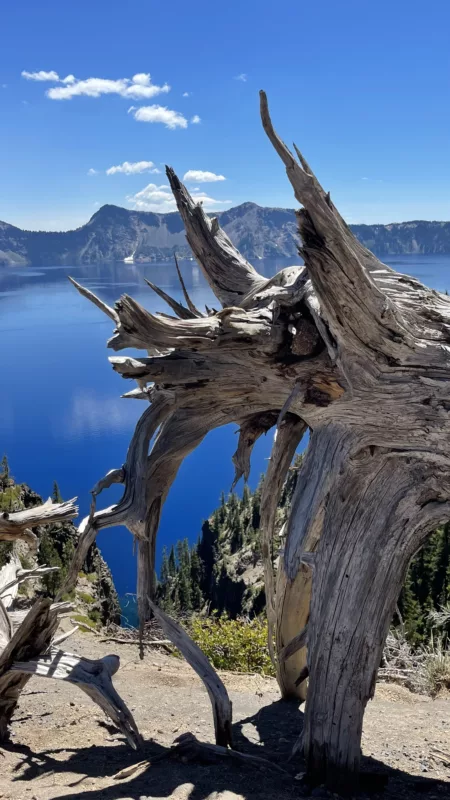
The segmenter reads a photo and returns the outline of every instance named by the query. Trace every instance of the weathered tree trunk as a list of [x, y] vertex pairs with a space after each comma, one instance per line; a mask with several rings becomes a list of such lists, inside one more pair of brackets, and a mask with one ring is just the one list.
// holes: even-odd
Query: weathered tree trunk
[[[118, 506], [91, 514], [82, 528], [79, 557], [100, 528], [125, 523], [139, 541], [139, 610], [143, 620], [149, 613], [153, 586], [154, 548], [161, 507], [182, 460], [214, 427], [234, 421], [240, 425], [240, 441], [234, 458], [237, 477], [248, 474], [252, 446], [259, 435], [278, 420], [278, 433], [263, 490], [262, 513], [263, 557], [268, 605], [269, 645], [283, 696], [306, 699], [304, 745], [310, 780], [351, 792], [357, 784], [363, 712], [373, 690], [385, 635], [410, 557], [436, 525], [450, 517], [450, 299], [383, 265], [357, 241], [298, 150], [296, 159], [275, 133], [263, 92], [260, 111], [265, 131], [283, 163], [301, 209], [298, 216], [304, 266], [287, 268], [266, 281], [236, 250], [217, 222], [209, 218], [168, 167], [167, 173], [193, 252], [223, 309], [201, 315], [184, 292], [187, 308], [152, 286], [179, 318], [151, 314], [126, 295], [111, 309], [82, 287], [78, 289], [115, 321], [116, 330], [108, 345], [115, 350], [130, 347], [148, 351], [148, 358], [111, 358], [115, 371], [138, 382], [138, 389], [125, 395], [153, 403], [140, 419], [121, 475], [126, 489]], [[304, 429], [311, 430], [311, 442], [298, 479], [274, 592], [272, 540], [281, 485]]]
[[371, 446], [361, 449], [364, 433], [359, 436], [355, 433], [344, 470], [335, 477], [327, 504], [322, 533], [315, 560], [311, 608], [308, 626], [308, 662], [310, 674], [303, 739], [307, 754], [309, 771], [331, 787], [344, 792], [354, 790], [359, 766], [363, 714], [367, 702], [373, 695], [378, 667], [389, 626], [410, 559], [423, 542], [428, 533], [448, 517], [450, 505], [427, 499], [436, 491], [436, 464], [425, 464], [408, 453]]

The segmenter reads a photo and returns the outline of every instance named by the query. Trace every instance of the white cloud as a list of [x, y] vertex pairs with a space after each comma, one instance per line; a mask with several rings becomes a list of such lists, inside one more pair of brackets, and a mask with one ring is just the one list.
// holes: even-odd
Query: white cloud
[[114, 80], [99, 78], [90, 78], [83, 80], [71, 79], [75, 76], [68, 76], [71, 80], [66, 85], [49, 89], [46, 95], [52, 100], [67, 100], [77, 96], [88, 96], [96, 98], [106, 94], [116, 94], [126, 98], [139, 99], [149, 99], [162, 93], [170, 92], [170, 86], [166, 83], [162, 86], [152, 84], [150, 74], [137, 74], [131, 79], [125, 78]]
[[160, 171], [152, 161], [147, 161], [131, 162], [125, 161], [123, 164], [110, 167], [106, 171], [106, 175], [112, 175], [120, 173], [128, 175], [139, 174], [145, 172], [156, 173], [160, 173]]
[[161, 123], [170, 129], [183, 128], [187, 128], [188, 122], [186, 118], [180, 113], [162, 106], [156, 105], [144, 106], [137, 108], [131, 106], [128, 113], [133, 112], [134, 120], [151, 123]]
[[204, 183], [209, 182], [213, 182], [222, 181], [226, 180], [225, 176], [216, 174], [212, 172], [197, 170], [188, 170], [183, 177], [183, 181], [188, 181]]
[[194, 115], [191, 119], [191, 124], [200, 124], [201, 122], [201, 117], [200, 119], [199, 115]]
[[96, 170], [92, 168], [90, 168], [87, 173], [87, 175], [92, 176], [98, 174], [98, 170]]
[[206, 194], [202, 189], [198, 192], [192, 192], [191, 195], [193, 199], [196, 203], [200, 203], [204, 206], [205, 210], [213, 210], [218, 207], [226, 205], [229, 205], [233, 202], [230, 200], [219, 200], [212, 198]]
[[237, 80], [243, 82], [247, 82], [248, 78], [247, 74], [243, 73], [239, 74], [240, 75], [235, 76], [235, 80]]
[[[162, 185], [148, 184], [144, 189], [133, 195], [127, 197], [127, 201], [132, 204], [134, 209], [138, 210], [149, 211], [160, 213], [166, 213], [176, 210], [176, 204], [170, 189], [168, 185]], [[193, 199], [197, 202], [201, 202], [206, 209], [213, 209], [225, 205], [229, 205], [231, 201], [220, 201], [210, 197], [203, 192], [201, 191], [192, 194]]]
[[59, 82], [60, 79], [58, 74], [54, 71], [45, 71], [29, 72], [24, 70], [21, 74], [25, 79], [29, 80], [38, 81], [42, 81]]
[[176, 204], [169, 186], [167, 185], [158, 185], [150, 183], [142, 190], [133, 195], [126, 197], [127, 201], [132, 204], [134, 209], [139, 210], [145, 210], [157, 212], [168, 212], [176, 210]]
[[138, 73], [134, 75], [132, 79], [133, 83], [138, 84], [144, 86], [148, 86], [151, 82], [151, 78], [149, 73]]
[[191, 94], [192, 93], [185, 91], [187, 92], [184, 92], [182, 96], [185, 98], [189, 97]]
[[149, 99], [162, 93], [170, 92], [170, 86], [166, 83], [161, 86], [152, 83], [150, 73], [137, 73], [132, 79], [124, 78], [113, 80], [93, 77], [82, 80], [77, 79], [74, 75], [70, 74], [63, 79], [54, 71], [47, 71], [31, 72], [23, 71], [22, 76], [28, 80], [55, 82], [63, 85], [50, 88], [46, 93], [49, 98], [55, 100], [69, 100], [76, 96], [88, 96], [96, 98], [106, 94], [116, 94], [126, 98], [135, 99]]

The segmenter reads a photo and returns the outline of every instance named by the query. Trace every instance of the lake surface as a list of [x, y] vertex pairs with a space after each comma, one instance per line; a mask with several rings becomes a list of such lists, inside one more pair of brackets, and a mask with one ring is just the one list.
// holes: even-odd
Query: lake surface
[[[182, 296], [174, 266], [168, 263], [145, 265], [107, 264], [78, 267], [0, 268], [0, 334], [2, 362], [0, 400], [0, 455], [7, 453], [12, 473], [17, 481], [25, 482], [46, 498], [51, 493], [53, 481], [58, 480], [63, 498], [78, 496], [81, 516], [88, 514], [91, 487], [107, 471], [122, 464], [137, 420], [145, 408], [143, 401], [121, 399], [119, 395], [135, 387], [112, 371], [107, 358], [114, 352], [105, 348], [114, 324], [79, 294], [66, 279], [69, 274], [112, 306], [122, 293], [129, 293], [150, 311], [168, 311], [165, 305], [144, 282], [145, 276], [180, 301]], [[217, 507], [222, 490], [228, 491], [233, 479], [232, 455], [237, 445], [236, 426], [227, 426], [208, 435], [200, 447], [186, 459], [171, 490], [163, 511], [158, 541], [158, 562], [163, 545], [169, 546], [179, 538], [186, 537], [193, 543], [200, 533], [202, 521]], [[135, 560], [132, 550], [132, 537], [125, 528], [111, 528], [101, 533], [97, 541], [110, 567], [120, 596], [135, 591]], [[411, 274], [439, 291], [450, 290], [450, 255], [440, 256], [391, 256], [388, 263], [399, 271]], [[196, 263], [183, 260], [180, 265], [190, 295], [197, 307], [217, 305]], [[267, 463], [273, 437], [271, 432], [257, 442], [254, 451], [250, 484], [254, 488]], [[282, 267], [299, 262], [294, 259], [258, 261], [256, 268], [268, 277]], [[114, 487], [99, 497], [99, 508], [117, 501], [121, 492], [120, 487]]]

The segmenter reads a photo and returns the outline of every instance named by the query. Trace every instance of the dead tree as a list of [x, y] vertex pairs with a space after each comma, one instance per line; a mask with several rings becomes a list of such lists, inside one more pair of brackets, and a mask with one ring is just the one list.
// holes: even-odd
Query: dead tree
[[[116, 329], [108, 344], [115, 351], [130, 347], [148, 352], [146, 357], [112, 357], [112, 366], [121, 376], [135, 380], [139, 387], [124, 396], [151, 401], [139, 421], [124, 466], [112, 472], [94, 488], [91, 515], [83, 522], [75, 570], [99, 529], [124, 523], [134, 535], [138, 546], [138, 602], [141, 621], [148, 619], [153, 588], [155, 541], [162, 506], [183, 458], [214, 428], [234, 421], [240, 425], [240, 442], [235, 458], [237, 477], [248, 472], [251, 449], [257, 437], [278, 422], [278, 431], [263, 491], [262, 526], [270, 642], [283, 696], [305, 697], [305, 678], [309, 675], [303, 744], [310, 779], [344, 791], [353, 791], [358, 779], [363, 712], [374, 686], [389, 623], [411, 557], [433, 529], [450, 517], [450, 299], [387, 267], [357, 241], [297, 148], [295, 157], [275, 134], [263, 92], [261, 106], [263, 127], [283, 163], [301, 209], [297, 214], [304, 266], [286, 268], [267, 281], [238, 252], [215, 219], [210, 219], [193, 200], [170, 167], [166, 171], [193, 252], [222, 309], [202, 316], [190, 302], [187, 307], [163, 295], [177, 317], [151, 314], [126, 294], [111, 309], [82, 287], [77, 288], [113, 319]], [[307, 428], [311, 439], [297, 484], [275, 587], [271, 553], [276, 504], [295, 449]], [[124, 494], [117, 506], [96, 512], [95, 496], [113, 481], [124, 482]]]
[[[72, 608], [69, 602], [54, 603], [48, 598], [38, 598], [28, 611], [13, 611], [13, 605], [20, 583], [52, 571], [56, 567], [39, 567], [22, 570], [20, 560], [13, 551], [10, 559], [0, 571], [0, 743], [9, 737], [9, 726], [22, 690], [32, 675], [63, 680], [76, 684], [100, 706], [126, 737], [132, 747], [136, 748], [140, 738], [132, 715], [114, 688], [111, 679], [119, 667], [119, 658], [113, 654], [98, 660], [91, 660], [62, 651], [58, 646], [75, 630], [57, 635], [60, 617]], [[55, 504], [49, 499], [46, 503], [20, 512], [0, 514], [0, 540], [15, 541], [20, 540], [37, 547], [38, 538], [30, 527], [69, 520], [75, 517], [78, 512], [73, 500]]]

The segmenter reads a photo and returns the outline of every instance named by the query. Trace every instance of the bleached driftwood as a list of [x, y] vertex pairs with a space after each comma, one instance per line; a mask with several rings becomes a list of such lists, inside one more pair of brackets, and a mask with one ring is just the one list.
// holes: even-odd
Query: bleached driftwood
[[[125, 378], [138, 381], [136, 396], [152, 402], [137, 425], [124, 468], [124, 496], [115, 507], [94, 513], [81, 529], [79, 558], [101, 528], [125, 523], [138, 543], [138, 605], [142, 625], [149, 616], [153, 585], [155, 542], [162, 505], [184, 457], [215, 427], [233, 422], [240, 426], [241, 438], [235, 459], [238, 475], [248, 473], [251, 448], [264, 420], [279, 420], [279, 429], [263, 491], [263, 548], [271, 643], [275, 626], [276, 651], [273, 655], [283, 696], [305, 697], [305, 678], [309, 674], [303, 741], [309, 778], [343, 792], [354, 792], [358, 777], [363, 712], [372, 692], [389, 623], [410, 558], [433, 529], [450, 517], [450, 299], [387, 267], [357, 241], [299, 151], [292, 155], [273, 129], [265, 95], [261, 95], [262, 126], [283, 163], [301, 209], [298, 214], [304, 266], [288, 268], [267, 281], [242, 257], [221, 229], [190, 196], [171, 168], [166, 172], [194, 254], [210, 286], [224, 308], [205, 317], [176, 318], [151, 314], [125, 294], [112, 310], [81, 287], [77, 287], [115, 321], [116, 329], [108, 344], [114, 351], [131, 347], [148, 352], [146, 358], [113, 357], [113, 368]], [[271, 546], [276, 506], [281, 484], [302, 433], [308, 427], [311, 440], [298, 478], [274, 591]], [[307, 648], [301, 631], [308, 625]]]
[[39, 578], [51, 572], [58, 570], [58, 567], [39, 566], [29, 569], [22, 569], [21, 563], [18, 557], [13, 554], [9, 561], [0, 570], [0, 599], [7, 611], [11, 607], [17, 595], [19, 585], [25, 581], [35, 578]]
[[[27, 580], [38, 578], [57, 568], [38, 566], [29, 569], [22, 569], [20, 560], [13, 551], [10, 559], [0, 571], [0, 741], [7, 738], [9, 724], [22, 690], [31, 675], [37, 675], [62, 679], [78, 684], [105, 712], [125, 735], [135, 749], [140, 740], [133, 717], [113, 686], [111, 678], [118, 668], [120, 659], [116, 656], [109, 656], [96, 662], [56, 650], [54, 645], [64, 642], [77, 628], [56, 636], [60, 618], [71, 609], [71, 604], [64, 602], [54, 603], [49, 599], [37, 599], [30, 610], [13, 611], [13, 605], [20, 583]], [[72, 519], [78, 513], [73, 501], [55, 504], [50, 501], [42, 505], [4, 516], [1, 523], [7, 539], [23, 539], [28, 527]], [[110, 485], [117, 476], [111, 475], [96, 487], [98, 492], [105, 485]]]
[[139, 734], [131, 713], [114, 688], [111, 679], [120, 667], [120, 658], [116, 655], [109, 655], [97, 660], [90, 660], [52, 647], [49, 654], [25, 661], [14, 661], [10, 668], [12, 672], [66, 681], [78, 685], [105, 713], [116, 725], [126, 737], [130, 745], [135, 749], [140, 740]]
[[35, 526], [70, 520], [77, 516], [78, 510], [75, 504], [75, 499], [54, 504], [50, 497], [46, 502], [41, 505], [16, 512], [4, 512], [0, 513], [0, 540], [14, 541], [20, 539], [27, 542], [32, 545], [36, 544], [37, 539], [34, 533], [29, 529]]

